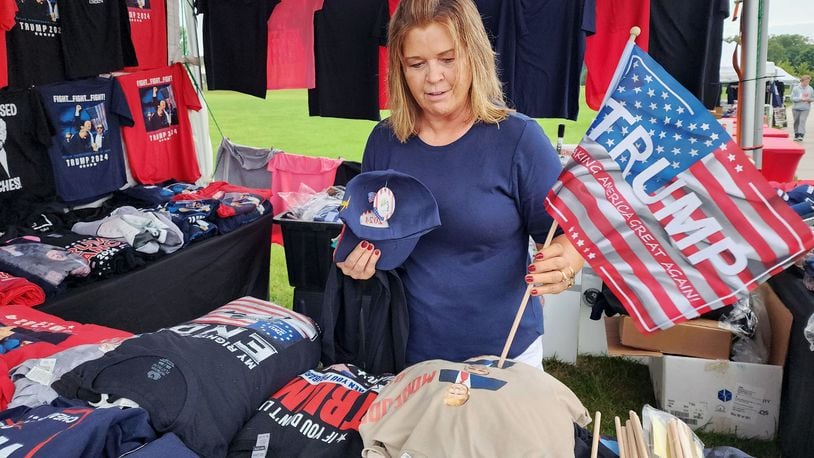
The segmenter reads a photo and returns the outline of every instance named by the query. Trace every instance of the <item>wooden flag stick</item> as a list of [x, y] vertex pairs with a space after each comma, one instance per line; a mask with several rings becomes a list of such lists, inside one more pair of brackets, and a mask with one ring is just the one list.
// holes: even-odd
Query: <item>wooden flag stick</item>
[[643, 428], [639, 418], [636, 412], [631, 410], [629, 412], [630, 420], [633, 426], [635, 435], [636, 443], [637, 450], [640, 457], [648, 457], [649, 455], [645, 442], [644, 437]]
[[619, 417], [615, 415], [614, 422], [616, 431], [617, 441], [619, 452], [619, 458], [627, 458], [626, 447], [625, 433], [624, 429], [621, 425]]
[[600, 436], [600, 432], [601, 412], [597, 411], [595, 414], [593, 429], [592, 443], [591, 450], [591, 458], [597, 458], [598, 454], [599, 442]]
[[637, 26], [633, 26], [630, 30], [630, 35], [629, 42], [635, 42], [636, 38], [641, 34], [641, 28]]
[[[533, 283], [528, 285], [520, 304], [518, 311], [498, 362], [497, 368], [503, 368], [506, 359], [523, 314], [531, 295], [534, 285]], [[556, 221], [555, 221], [550, 228], [549, 232], [547, 235], [543, 248], [549, 247], [555, 232], [558, 225]]]
[[630, 420], [626, 420], [624, 428], [625, 434], [625, 438], [626, 452], [629, 458], [638, 458], [637, 452], [636, 454], [637, 449], [635, 445], [635, 439], [633, 435], [633, 428], [631, 424]]
[[667, 433], [668, 443], [668, 447], [673, 458], [684, 458], [681, 447], [677, 425], [678, 425], [677, 420], [671, 418], [668, 423]]
[[679, 439], [680, 446], [682, 451], [682, 455], [686, 458], [693, 458], [693, 453], [691, 444], [690, 429], [685, 423], [681, 422], [682, 423], [677, 423], [677, 427]]

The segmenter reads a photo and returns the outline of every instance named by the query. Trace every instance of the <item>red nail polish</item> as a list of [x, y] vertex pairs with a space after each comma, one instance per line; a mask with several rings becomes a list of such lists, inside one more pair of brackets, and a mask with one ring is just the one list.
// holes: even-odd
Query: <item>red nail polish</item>
[[542, 260], [544, 258], [544, 254], [541, 252], [539, 252], [533, 257], [537, 260]]
[[525, 278], [525, 281], [528, 283], [532, 283], [534, 279], [533, 280], [533, 276], [529, 275], [528, 274]]
[[536, 266], [532, 265], [529, 265], [528, 270], [530, 272], [534, 272], [536, 270]]
[[374, 248], [373, 244], [369, 244], [367, 247], [368, 250], [372, 251]]
[[532, 295], [536, 295], [538, 294], [538, 290], [534, 289], [531, 292]]
[[380, 254], [380, 250], [376, 249], [374, 252], [374, 255], [379, 256]]
[[366, 241], [362, 241], [361, 244], [362, 249], [367, 248], [368, 244], [368, 242]]

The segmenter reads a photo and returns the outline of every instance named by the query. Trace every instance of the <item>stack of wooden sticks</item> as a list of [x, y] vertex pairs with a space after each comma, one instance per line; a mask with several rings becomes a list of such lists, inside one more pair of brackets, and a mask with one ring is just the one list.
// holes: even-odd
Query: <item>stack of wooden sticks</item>
[[[653, 447], [653, 454], [647, 444], [641, 422], [636, 412], [629, 410], [629, 419], [625, 420], [624, 425], [618, 416], [614, 418], [618, 446], [620, 458], [648, 458], [655, 456], [666, 458], [701, 458], [701, 450], [693, 438], [693, 433], [685, 423], [675, 418], [670, 418], [666, 425], [662, 423], [660, 427], [653, 428], [652, 436], [660, 435], [662, 437], [651, 437], [650, 442]], [[601, 412], [596, 412], [594, 422], [591, 458], [597, 458], [600, 434]]]

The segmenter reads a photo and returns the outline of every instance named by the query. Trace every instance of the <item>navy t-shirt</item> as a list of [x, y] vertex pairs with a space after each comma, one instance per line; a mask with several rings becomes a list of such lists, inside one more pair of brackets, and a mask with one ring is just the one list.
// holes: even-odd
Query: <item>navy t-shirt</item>
[[[527, 272], [529, 234], [540, 244], [544, 241], [553, 220], [544, 210], [544, 199], [561, 171], [559, 158], [539, 125], [533, 120], [521, 114], [513, 114], [499, 124], [476, 123], [465, 135], [448, 145], [433, 147], [414, 136], [400, 144], [384, 121], [377, 126], [369, 137], [363, 160], [363, 171], [393, 169], [413, 176], [427, 186], [437, 200], [442, 226], [422, 237], [411, 255], [402, 266], [402, 274], [409, 310], [410, 329], [407, 350], [407, 364], [430, 359], [461, 361], [473, 356], [500, 354], [526, 288], [524, 278]], [[542, 332], [542, 309], [533, 300], [525, 311], [509, 354], [512, 358], [525, 350]]]
[[[120, 126], [132, 126], [134, 122], [119, 83], [115, 79], [98, 77], [83, 80], [59, 83], [42, 86], [38, 89], [50, 120], [56, 131], [49, 150], [58, 195], [66, 202], [87, 202], [116, 190], [126, 183], [126, 179], [120, 130]], [[105, 141], [100, 148], [93, 141], [100, 127]]]
[[140, 408], [121, 409], [115, 408], [97, 409], [59, 398], [51, 405], [45, 405], [32, 408], [23, 406], [0, 412], [0, 434], [3, 438], [2, 448], [3, 456], [14, 457], [45, 457], [49, 456], [76, 457], [120, 456], [153, 440], [156, 436], [149, 423], [147, 412]]

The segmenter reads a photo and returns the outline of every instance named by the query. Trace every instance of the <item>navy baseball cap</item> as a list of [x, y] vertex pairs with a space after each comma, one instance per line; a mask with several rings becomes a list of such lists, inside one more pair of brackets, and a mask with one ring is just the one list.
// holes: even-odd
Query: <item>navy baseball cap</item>
[[392, 170], [362, 172], [347, 183], [344, 198], [338, 215], [345, 224], [334, 254], [334, 261], [343, 261], [354, 248], [363, 240], [371, 242], [382, 253], [376, 267], [380, 270], [391, 270], [400, 266], [414, 249], [420, 237], [441, 225], [437, 204], [433, 195], [422, 183], [412, 176]]

